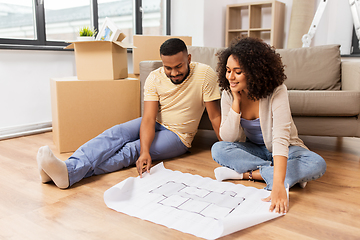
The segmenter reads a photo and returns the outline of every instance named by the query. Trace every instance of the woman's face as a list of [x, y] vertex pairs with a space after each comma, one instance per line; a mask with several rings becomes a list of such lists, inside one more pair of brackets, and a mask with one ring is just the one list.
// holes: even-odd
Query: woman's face
[[226, 69], [227, 69], [226, 73], [226, 77], [229, 82], [231, 91], [236, 92], [234, 91], [239, 92], [247, 89], [247, 86], [245, 74], [242, 71], [240, 66], [238, 62], [233, 56], [234, 55], [230, 55], [227, 61]]

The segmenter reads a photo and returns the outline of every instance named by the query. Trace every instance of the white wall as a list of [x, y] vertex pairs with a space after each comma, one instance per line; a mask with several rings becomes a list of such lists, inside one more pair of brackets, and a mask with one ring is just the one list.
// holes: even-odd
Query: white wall
[[50, 78], [57, 77], [73, 76], [76, 75], [74, 55], [73, 52], [55, 51], [16, 50], [0, 50], [0, 115], [0, 131], [12, 127], [42, 123], [51, 121], [50, 88]]

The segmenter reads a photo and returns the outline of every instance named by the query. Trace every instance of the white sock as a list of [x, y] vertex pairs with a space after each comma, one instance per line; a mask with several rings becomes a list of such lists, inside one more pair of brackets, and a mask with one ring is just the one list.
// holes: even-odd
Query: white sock
[[[46, 175], [54, 182], [57, 187], [61, 188], [65, 188], [69, 187], [69, 182], [68, 171], [65, 162], [55, 157], [54, 155], [48, 146], [44, 146], [39, 149], [38, 158], [38, 162], [41, 168]], [[42, 180], [44, 176], [43, 176], [40, 171], [41, 176]]]
[[218, 181], [222, 181], [228, 179], [243, 179], [243, 173], [239, 173], [234, 170], [231, 169], [226, 167], [219, 167], [214, 170], [215, 176]]
[[51, 181], [51, 179], [44, 171], [41, 166], [40, 160], [43, 152], [42, 148], [41, 147], [38, 151], [37, 155], [37, 159], [38, 169], [40, 174], [40, 178], [42, 182], [42, 183], [46, 183]]
[[300, 182], [299, 184], [300, 188], [305, 188], [307, 184], [307, 182]]

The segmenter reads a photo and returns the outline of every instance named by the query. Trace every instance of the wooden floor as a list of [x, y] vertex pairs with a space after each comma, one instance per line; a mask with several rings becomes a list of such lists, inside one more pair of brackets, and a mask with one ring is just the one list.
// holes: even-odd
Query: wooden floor
[[[36, 161], [37, 150], [40, 146], [49, 145], [58, 157], [64, 160], [71, 154], [58, 155], [52, 141], [52, 132], [0, 141], [0, 239], [37, 239], [80, 239], [107, 239], [197, 239], [196, 237], [149, 222], [125, 215], [110, 209], [104, 204], [103, 195], [105, 191], [126, 178], [138, 176], [134, 167], [125, 169], [113, 173], [97, 176], [85, 179], [66, 190], [61, 190], [52, 184], [42, 184], [39, 179]], [[290, 189], [290, 210], [287, 215], [226, 236], [221, 239], [360, 239], [360, 139], [354, 138], [338, 138], [301, 136], [310, 149], [323, 156], [327, 163], [327, 171], [323, 177], [315, 181], [309, 182], [304, 190], [296, 186]], [[199, 175], [206, 177], [214, 178], [213, 170], [218, 166], [211, 158], [210, 147], [216, 140], [212, 132], [202, 131], [196, 137], [191, 153], [164, 162], [166, 168]], [[261, 182], [233, 181], [247, 186], [262, 188], [266, 185]]]

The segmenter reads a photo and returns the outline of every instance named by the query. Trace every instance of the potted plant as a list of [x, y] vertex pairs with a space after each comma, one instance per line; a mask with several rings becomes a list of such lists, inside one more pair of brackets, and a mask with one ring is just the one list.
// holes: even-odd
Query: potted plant
[[96, 29], [91, 28], [87, 26], [82, 27], [79, 31], [79, 37], [77, 39], [81, 41], [90, 41], [95, 39], [95, 34], [97, 33]]

